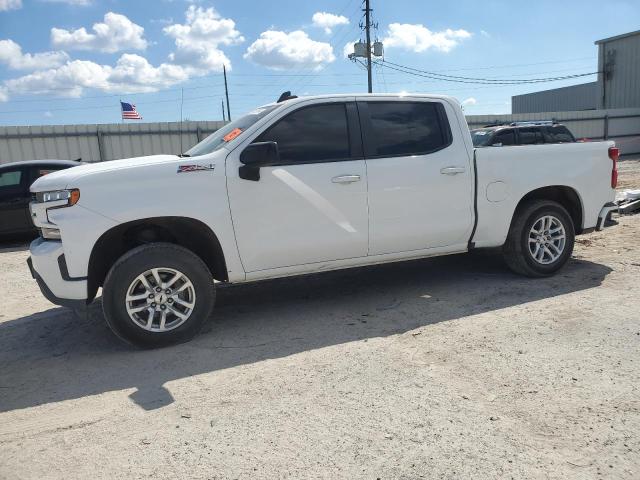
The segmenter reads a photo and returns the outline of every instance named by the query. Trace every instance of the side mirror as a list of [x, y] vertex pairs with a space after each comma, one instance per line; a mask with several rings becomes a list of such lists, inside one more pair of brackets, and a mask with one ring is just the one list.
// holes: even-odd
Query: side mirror
[[244, 149], [240, 155], [240, 161], [243, 165], [239, 169], [239, 175], [241, 179], [256, 181], [260, 180], [260, 167], [276, 165], [280, 164], [280, 157], [277, 142], [269, 141], [271, 142], [260, 142], [251, 144]]

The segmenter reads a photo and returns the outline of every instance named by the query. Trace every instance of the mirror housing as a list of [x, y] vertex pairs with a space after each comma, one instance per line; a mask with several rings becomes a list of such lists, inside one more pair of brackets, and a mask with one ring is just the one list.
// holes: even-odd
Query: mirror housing
[[239, 160], [243, 164], [239, 169], [239, 175], [241, 179], [256, 181], [260, 180], [260, 167], [271, 166], [280, 164], [280, 159], [277, 142], [270, 141], [268, 142], [259, 142], [251, 144], [241, 152]]
[[280, 160], [277, 142], [270, 141], [268, 142], [264, 142], [252, 143], [244, 149], [240, 155], [240, 162], [245, 165], [258, 167], [263, 166], [277, 165]]

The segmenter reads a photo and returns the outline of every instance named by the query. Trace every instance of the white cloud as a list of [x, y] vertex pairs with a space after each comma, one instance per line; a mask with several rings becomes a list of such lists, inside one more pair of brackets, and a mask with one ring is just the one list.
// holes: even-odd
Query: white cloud
[[484, 30], [480, 30], [480, 34], [485, 37], [489, 38], [491, 37], [490, 33]]
[[389, 25], [387, 36], [382, 40], [386, 48], [401, 48], [418, 53], [431, 49], [443, 52], [448, 52], [463, 40], [471, 37], [471, 33], [462, 29], [456, 30], [448, 29], [437, 32], [432, 31], [420, 24], [405, 24], [393, 23]]
[[118, 60], [115, 66], [101, 65], [91, 61], [77, 60], [71, 61], [60, 67], [36, 72], [18, 78], [5, 81], [4, 89], [5, 95], [11, 94], [52, 94], [71, 97], [80, 97], [86, 88], [98, 89], [107, 92], [115, 91], [125, 93], [150, 92], [169, 87], [188, 79], [188, 74], [182, 67], [164, 63], [155, 68], [143, 57], [133, 54], [124, 54]]
[[346, 43], [343, 48], [342, 55], [343, 53], [343, 57], [347, 58], [350, 54], [354, 53], [354, 44], [358, 42], [358, 40], [354, 40], [354, 41]]
[[220, 45], [235, 45], [244, 41], [244, 38], [235, 27], [235, 22], [231, 19], [221, 17], [215, 9], [198, 7], [191, 5], [186, 12], [186, 23], [169, 25], [163, 29], [164, 33], [175, 40], [176, 50], [169, 55], [170, 62], [190, 68], [199, 74], [211, 71], [221, 71], [223, 63], [230, 69], [230, 61], [220, 49]]
[[10, 69], [17, 70], [34, 70], [45, 69], [59, 66], [65, 63], [69, 60], [69, 56], [64, 51], [51, 51], [32, 54], [28, 53], [22, 53], [21, 46], [9, 39], [5, 40], [0, 40], [0, 63], [6, 64]]
[[0, 11], [3, 11], [14, 10], [22, 8], [22, 0], [0, 0]]
[[470, 106], [475, 105], [477, 104], [477, 100], [473, 97], [469, 97], [461, 102], [462, 105], [465, 106]]
[[121, 90], [133, 87], [140, 91], [153, 91], [159, 88], [165, 88], [180, 82], [186, 81], [189, 77], [188, 73], [181, 66], [164, 63], [156, 67], [150, 64], [146, 58], [133, 54], [123, 54], [117, 62], [115, 67], [110, 69], [108, 79], [110, 90]]
[[333, 62], [335, 58], [332, 47], [329, 43], [319, 42], [310, 39], [304, 31], [296, 31], [289, 33], [278, 31], [269, 30], [262, 33], [259, 38], [250, 45], [243, 57], [273, 70], [283, 70], [303, 66], [307, 66], [317, 69], [321, 68], [324, 64]]
[[339, 25], [345, 25], [350, 23], [347, 17], [341, 15], [337, 15], [325, 12], [317, 12], [313, 14], [312, 19], [313, 25], [317, 27], [323, 28], [326, 34], [331, 34], [333, 28]]
[[[191, 77], [221, 70], [224, 63], [230, 68], [230, 61], [218, 47], [222, 45], [232, 45], [244, 41], [233, 20], [221, 18], [213, 8], [205, 9], [191, 5], [187, 11], [185, 24], [173, 24], [164, 28], [164, 33], [175, 40], [176, 50], [168, 56], [170, 60], [155, 67], [144, 56], [128, 53], [122, 54], [114, 65], [107, 65], [85, 60], [70, 60], [65, 52], [47, 52], [31, 55], [22, 53], [19, 45], [7, 40], [5, 44], [0, 43], [0, 61], [24, 69], [33, 66], [34, 72], [17, 78], [6, 80], [0, 86], [0, 101], [6, 101], [11, 94], [50, 94], [80, 98], [86, 89], [95, 89], [107, 92], [131, 93], [156, 91], [186, 81]], [[133, 23], [127, 17], [109, 12], [105, 16], [105, 22], [93, 25], [94, 33], [89, 33], [83, 28], [73, 31], [52, 29], [52, 40], [54, 44], [80, 49], [94, 49], [110, 53], [125, 48], [143, 48], [147, 46], [143, 28]], [[8, 53], [3, 56], [2, 44]]]
[[96, 50], [108, 53], [112, 53], [127, 49], [133, 49], [144, 50], [149, 43], [143, 38], [144, 28], [134, 23], [125, 16], [117, 13], [109, 12], [104, 15], [104, 23], [95, 23], [92, 27], [94, 33], [90, 33], [83, 27], [72, 31], [64, 29], [51, 28], [51, 42], [56, 47], [79, 50]]
[[43, 0], [50, 3], [63, 3], [68, 4], [74, 6], [87, 6], [91, 4], [93, 0]]

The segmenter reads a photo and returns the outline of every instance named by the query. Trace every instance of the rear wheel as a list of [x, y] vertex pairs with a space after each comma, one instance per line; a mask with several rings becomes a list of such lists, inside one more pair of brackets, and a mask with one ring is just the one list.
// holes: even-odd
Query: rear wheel
[[542, 277], [552, 275], [562, 268], [570, 258], [574, 247], [575, 233], [572, 219], [564, 207], [556, 202], [544, 200], [535, 200], [521, 205], [516, 212], [505, 244], [503, 248], [503, 253], [506, 263], [514, 272], [531, 277]]
[[136, 248], [126, 253], [113, 265], [106, 278], [103, 290], [103, 309], [107, 323], [117, 336], [136, 346], [152, 348], [188, 341], [199, 332], [211, 313], [215, 299], [215, 288], [211, 273], [199, 257], [183, 247], [166, 243], [151, 243]]

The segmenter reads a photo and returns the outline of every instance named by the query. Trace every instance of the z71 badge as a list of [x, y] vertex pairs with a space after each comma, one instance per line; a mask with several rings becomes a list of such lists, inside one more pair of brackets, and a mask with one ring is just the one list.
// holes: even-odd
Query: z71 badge
[[178, 166], [177, 173], [183, 173], [201, 171], [213, 171], [216, 165], [210, 164], [206, 165], [196, 164], [191, 164], [189, 165], [182, 165]]

